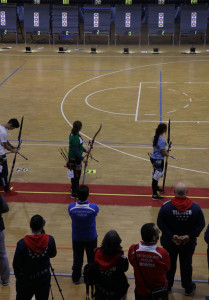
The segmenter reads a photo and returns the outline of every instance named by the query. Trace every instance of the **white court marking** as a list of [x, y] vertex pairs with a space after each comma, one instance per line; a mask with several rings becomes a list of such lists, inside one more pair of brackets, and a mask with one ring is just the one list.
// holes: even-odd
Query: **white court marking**
[[88, 101], [89, 97], [91, 97], [91, 96], [101, 92], [112, 90], [121, 89], [134, 88], [138, 88], [138, 86], [129, 86], [125, 87], [117, 87], [104, 89], [97, 91], [96, 91], [88, 95], [85, 99], [85, 103], [90, 107], [93, 109], [103, 112], [110, 113], [110, 114], [123, 115], [130, 115], [132, 116], [136, 114], [129, 114], [123, 113], [113, 112], [105, 110], [100, 109], [95, 107], [95, 106], [90, 105]]
[[[135, 115], [135, 122], [139, 121], [138, 120], [139, 105], [140, 103], [141, 91], [142, 83], [146, 83], [141, 81], [139, 87], [137, 86], [132, 86], [108, 88], [96, 91], [86, 96], [85, 101], [86, 104], [93, 109], [96, 110], [107, 113], [118, 115], [127, 115], [131, 116]], [[89, 103], [88, 99], [92, 96], [99, 93], [111, 90], [124, 89], [128, 89], [130, 88], [139, 88], [138, 96], [137, 103], [136, 112], [135, 114], [125, 113], [114, 112], [106, 110], [101, 109], [94, 106]], [[178, 110], [173, 110], [166, 112], [167, 113], [173, 113], [177, 111]], [[179, 93], [175, 90], [171, 89], [166, 89], [169, 91], [175, 92]], [[157, 115], [155, 114], [143, 114], [146, 116], [153, 115]], [[189, 95], [185, 93], [181, 93], [184, 95], [188, 97], [189, 97]], [[184, 108], [185, 108], [189, 106], [189, 104], [183, 107]], [[189, 101], [192, 102], [192, 98], [190, 98]], [[145, 87], [148, 88], [155, 88], [153, 87]], [[179, 94], [181, 94], [180, 92]]]
[[[94, 80], [114, 74], [126, 71], [147, 67], [159, 66], [159, 62], [155, 64], [149, 64], [141, 66], [134, 67], [111, 72], [97, 76], [84, 81], [76, 85], [67, 92], [64, 97], [61, 103], [61, 112], [63, 117], [68, 124], [72, 127], [72, 125], [65, 115], [63, 109], [64, 103], [68, 95], [73, 91], [79, 87], [85, 84]], [[106, 148], [110, 149], [137, 159], [150, 162], [150, 160], [145, 158], [141, 157], [116, 149], [115, 148], [104, 144], [97, 141], [98, 144]], [[168, 62], [160, 63], [160, 65], [178, 64], [194, 62], [202, 62], [209, 61], [209, 60], [204, 59], [206, 60], [196, 60], [172, 62]], [[169, 167], [197, 173], [205, 174], [209, 175], [209, 172], [202, 171], [185, 168], [169, 165]], [[88, 139], [92, 139], [91, 138], [85, 134], [81, 132], [80, 133]], [[209, 121], [207, 121], [205, 122], [209, 122]]]
[[173, 110], [171, 111], [165, 112], [169, 114], [170, 113], [176, 112], [178, 110]]
[[[60, 144], [55, 144], [44, 142], [46, 143], [22, 143], [22, 145], [27, 146], [47, 146], [52, 147], [50, 146], [60, 147], [64, 146], [68, 147], [68, 145], [66, 145], [66, 142], [64, 142]], [[153, 149], [153, 147], [152, 146], [148, 146], [132, 145], [133, 146], [127, 145], [116, 145], [113, 147], [118, 148], [131, 148], [148, 149]], [[198, 150], [202, 151], [203, 150], [209, 150], [209, 148], [205, 148], [191, 147], [186, 147], [172, 146], [172, 149], [181, 150]], [[103, 145], [98, 145], [98, 147], [103, 147]], [[98, 144], [97, 140], [95, 143], [96, 144]], [[87, 142], [86, 144], [88, 144]]]
[[[182, 120], [183, 121], [178, 121], [172, 120], [172, 123], [199, 123], [197, 124], [202, 123], [209, 123], [209, 121], [191, 121], [193, 120], [188, 121]], [[159, 123], [159, 120], [137, 120], [137, 122], [146, 122], [155, 123]], [[164, 123], [168, 122], [167, 123], [169, 122], [166, 120], [162, 120], [163, 124]]]
[[137, 104], [135, 118], [135, 122], [136, 122], [138, 118], [138, 114], [140, 101], [141, 91], [142, 84], [140, 81], [138, 95]]

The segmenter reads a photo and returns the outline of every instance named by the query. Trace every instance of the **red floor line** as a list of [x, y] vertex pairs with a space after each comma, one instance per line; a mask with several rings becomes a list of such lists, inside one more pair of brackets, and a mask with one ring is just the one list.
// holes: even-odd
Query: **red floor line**
[[[59, 250], [68, 250], [72, 251], [73, 250], [72, 247], [55, 247]], [[208, 254], [206, 253], [200, 253], [196, 252], [198, 253], [194, 253], [194, 255], [199, 256], [205, 256]], [[6, 248], [16, 248], [16, 246], [12, 245], [6, 245]], [[128, 252], [128, 250], [124, 249], [124, 252]]]
[[[152, 192], [151, 187], [141, 186], [128, 186], [106, 185], [88, 185], [90, 190], [90, 196], [89, 198], [90, 202], [95, 202], [100, 205], [114, 205], [137, 206], [143, 206], [158, 207], [162, 206], [163, 202], [161, 201], [153, 201], [151, 198]], [[5, 195], [8, 202], [38, 203], [49, 203], [68, 204], [73, 201], [70, 198], [70, 184], [64, 184], [32, 183], [13, 183], [14, 190], [20, 191], [17, 195], [9, 196], [10, 195]], [[203, 208], [209, 208], [209, 188], [188, 188], [188, 195], [197, 203]], [[169, 200], [173, 195], [173, 187], [166, 187], [165, 201]]]

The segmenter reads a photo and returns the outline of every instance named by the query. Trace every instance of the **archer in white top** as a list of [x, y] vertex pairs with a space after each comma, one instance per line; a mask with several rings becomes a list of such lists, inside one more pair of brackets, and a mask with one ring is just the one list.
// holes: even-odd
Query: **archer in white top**
[[3, 185], [5, 192], [8, 192], [9, 190], [8, 179], [7, 181], [8, 174], [7, 157], [6, 159], [5, 149], [11, 152], [16, 153], [18, 152], [18, 148], [11, 145], [11, 144], [7, 139], [7, 130], [12, 130], [16, 128], [19, 128], [19, 123], [17, 119], [10, 119], [7, 123], [0, 125], [0, 185]]

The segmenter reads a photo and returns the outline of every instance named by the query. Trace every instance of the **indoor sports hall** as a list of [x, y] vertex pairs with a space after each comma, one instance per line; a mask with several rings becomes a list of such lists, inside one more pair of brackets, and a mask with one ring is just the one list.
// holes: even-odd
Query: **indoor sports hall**
[[[85, 299], [85, 284], [74, 285], [71, 278], [73, 257], [72, 246], [71, 220], [68, 214], [68, 205], [72, 202], [70, 190], [70, 182], [62, 153], [67, 155], [69, 144], [69, 136], [74, 121], [80, 120], [83, 125], [81, 133], [86, 149], [102, 124], [101, 129], [95, 139], [92, 152], [93, 158], [89, 157], [85, 181], [90, 190], [89, 201], [97, 204], [100, 209], [97, 219], [98, 245], [100, 245], [105, 233], [112, 229], [116, 229], [122, 239], [122, 245], [126, 256], [130, 246], [140, 241], [140, 229], [143, 224], [149, 222], [156, 222], [160, 207], [174, 196], [174, 185], [181, 180], [188, 186], [188, 196], [202, 208], [205, 218], [206, 226], [198, 239], [193, 261], [193, 280], [198, 284], [194, 299], [202, 300], [209, 296], [207, 254], [207, 245], [204, 240], [204, 233], [209, 222], [209, 76], [208, 1], [200, 1], [193, 5], [190, 1], [157, 1], [133, 1], [131, 5], [125, 5], [127, 1], [91, 1], [69, 1], [67, 5], [60, 1], [40, 1], [39, 5], [31, 1], [8, 1], [0, 3], [0, 12], [4, 11], [9, 22], [0, 26], [0, 124], [6, 123], [10, 118], [24, 119], [20, 137], [19, 129], [8, 132], [8, 139], [15, 146], [22, 140], [20, 152], [27, 160], [18, 155], [13, 170], [11, 184], [17, 194], [6, 198], [10, 209], [9, 213], [3, 215], [5, 226], [5, 243], [11, 271], [10, 284], [6, 287], [0, 285], [0, 300], [14, 300], [16, 294], [12, 263], [17, 241], [30, 233], [29, 221], [34, 214], [41, 214], [46, 221], [45, 232], [55, 237], [57, 249], [57, 257], [50, 259], [65, 300], [78, 300]], [[168, 123], [170, 119], [171, 154], [174, 158], [169, 157], [165, 185], [165, 201], [152, 201], [152, 167], [149, 156], [153, 151], [152, 140], [156, 127], [161, 123]], [[64, 28], [54, 21], [63, 11], [70, 14], [72, 8], [77, 17], [73, 19], [77, 26]], [[185, 296], [180, 281], [180, 271], [178, 266], [173, 291], [168, 300], [192, 299]], [[130, 264], [127, 274], [130, 286], [126, 300], [134, 300], [134, 270]], [[133, 16], [133, 27], [122, 26], [121, 18], [131, 12]], [[55, 299], [62, 299], [60, 292], [52, 275], [52, 292]], [[95, 13], [101, 13], [101, 27], [96, 27], [93, 18]], [[13, 164], [14, 154], [8, 153], [7, 158], [10, 173]], [[35, 12], [39, 14], [38, 26], [30, 17]], [[163, 12], [163, 23], [159, 25], [159, 19], [154, 18]], [[195, 11], [196, 23], [191, 23], [189, 18]]]

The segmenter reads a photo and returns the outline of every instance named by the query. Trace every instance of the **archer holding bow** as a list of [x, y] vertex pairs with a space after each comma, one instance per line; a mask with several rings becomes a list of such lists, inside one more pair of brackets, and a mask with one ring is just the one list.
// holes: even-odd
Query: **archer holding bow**
[[[150, 156], [150, 160], [153, 166], [152, 187], [153, 192], [152, 199], [153, 200], [164, 200], [164, 197], [160, 196], [157, 192], [164, 192], [164, 189], [160, 189], [158, 182], [161, 177], [163, 177], [164, 162], [164, 158], [170, 157], [169, 156], [169, 152], [170, 151], [166, 150], [167, 143], [164, 137], [163, 137], [165, 133], [166, 135], [167, 129], [167, 125], [163, 123], [160, 123], [156, 129], [155, 135], [153, 138], [153, 152]], [[168, 147], [170, 147], [170, 140], [168, 143]]]
[[83, 156], [83, 152], [88, 152], [83, 146], [83, 140], [79, 133], [82, 128], [82, 124], [80, 121], [76, 121], [73, 123], [73, 127], [69, 136], [69, 147], [68, 158], [67, 167], [72, 171], [71, 176], [71, 187], [72, 191], [71, 198], [73, 199], [77, 198], [77, 193], [79, 186], [79, 182], [81, 175], [82, 165], [82, 161], [86, 167], [87, 161], [87, 160], [85, 156]]
[[18, 147], [16, 147], [12, 146], [10, 142], [7, 139], [7, 130], [13, 130], [20, 127], [18, 120], [13, 118], [14, 119], [10, 119], [7, 123], [0, 125], [0, 185], [3, 186], [5, 192], [13, 192], [9, 190], [8, 174], [8, 170], [7, 159], [5, 151], [5, 149], [11, 152], [16, 153], [18, 152]]

